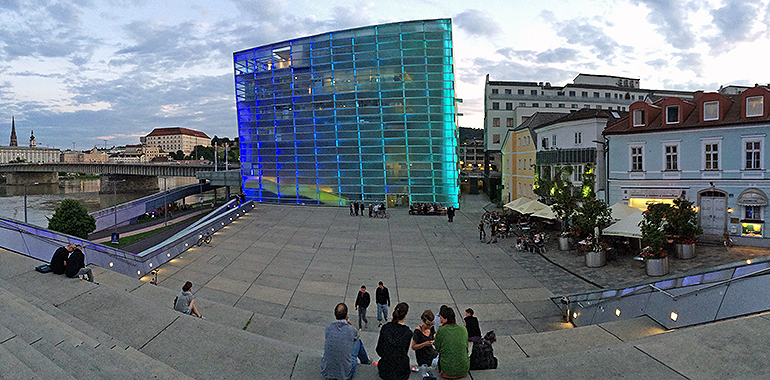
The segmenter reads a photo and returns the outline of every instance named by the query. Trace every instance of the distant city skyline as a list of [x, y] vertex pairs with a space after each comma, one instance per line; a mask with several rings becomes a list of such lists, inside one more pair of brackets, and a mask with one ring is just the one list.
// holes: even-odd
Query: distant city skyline
[[19, 0], [0, 3], [0, 145], [8, 145], [13, 116], [21, 142], [33, 129], [39, 146], [84, 150], [97, 146], [134, 144], [155, 128], [178, 126], [202, 131], [211, 136], [236, 138], [238, 133], [234, 98], [232, 52], [307, 35], [386, 22], [451, 17], [454, 25], [454, 49], [457, 97], [461, 97], [459, 127], [482, 128], [484, 76], [490, 74], [490, 80], [533, 81], [564, 85], [580, 73], [626, 76], [640, 79], [642, 88], [716, 91], [721, 85], [752, 85], [770, 82], [759, 53], [769, 48], [770, 13], [767, 0], [619, 1], [590, 1], [558, 0], [534, 2], [414, 1], [367, 2], [339, 1], [322, 2], [269, 0], [256, 2], [169, 1], [62, 3]]

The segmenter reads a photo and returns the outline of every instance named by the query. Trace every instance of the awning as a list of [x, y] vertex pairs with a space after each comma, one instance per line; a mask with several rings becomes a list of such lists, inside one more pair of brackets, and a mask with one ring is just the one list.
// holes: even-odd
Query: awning
[[628, 237], [633, 238], [641, 238], [641, 231], [639, 225], [643, 218], [643, 212], [638, 210], [637, 211], [604, 229], [602, 232], [603, 235]]
[[525, 197], [521, 197], [504, 205], [503, 207], [506, 208], [513, 210], [514, 209], [518, 206], [532, 201], [533, 200]]
[[766, 194], [762, 190], [755, 188], [748, 188], [743, 191], [737, 198], [737, 202], [739, 205], [750, 206], [764, 206], [768, 204], [768, 200]]
[[610, 206], [611, 213], [611, 217], [613, 221], [618, 221], [635, 212], [640, 210], [639, 209], [624, 204], [619, 202]]

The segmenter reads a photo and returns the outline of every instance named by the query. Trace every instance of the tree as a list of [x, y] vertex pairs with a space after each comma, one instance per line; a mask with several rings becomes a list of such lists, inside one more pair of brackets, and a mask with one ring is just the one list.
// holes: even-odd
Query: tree
[[611, 211], [607, 204], [602, 200], [596, 198], [595, 189], [595, 172], [593, 166], [588, 165], [583, 175], [581, 193], [579, 197], [581, 205], [576, 211], [573, 221], [573, 225], [581, 231], [580, 239], [589, 234], [593, 234], [598, 226], [599, 230], [607, 227], [611, 222]]
[[666, 216], [671, 212], [671, 205], [664, 203], [656, 203], [648, 206], [648, 210], [644, 212], [643, 219], [639, 224], [642, 237], [642, 243], [650, 248], [645, 248], [645, 253], [642, 257], [656, 259], [666, 257], [666, 252], [664, 248], [667, 238], [666, 230], [667, 226]]
[[171, 152], [169, 155], [172, 159], [177, 160], [183, 160], [185, 156], [184, 157], [184, 152], [181, 150], [179, 150], [175, 152]]
[[86, 239], [90, 233], [96, 229], [95, 219], [89, 215], [85, 207], [80, 204], [77, 200], [71, 199], [64, 199], [60, 206], [56, 208], [55, 212], [52, 217], [48, 218], [48, 229], [60, 232], [81, 238]]

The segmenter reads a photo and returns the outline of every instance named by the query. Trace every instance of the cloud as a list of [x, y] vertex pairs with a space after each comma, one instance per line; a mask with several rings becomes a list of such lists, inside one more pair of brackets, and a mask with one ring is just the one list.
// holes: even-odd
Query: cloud
[[565, 21], [555, 21], [551, 24], [556, 30], [557, 35], [566, 39], [567, 43], [582, 46], [588, 47], [592, 53], [596, 54], [596, 57], [602, 60], [609, 60], [615, 58], [617, 54], [626, 55], [633, 51], [632, 47], [621, 45], [605, 33], [602, 28], [580, 20], [567, 20]]
[[685, 71], [691, 71], [699, 76], [702, 74], [704, 67], [703, 59], [701, 53], [691, 52], [683, 52], [679, 53], [673, 53], [674, 57], [678, 58], [676, 65], [680, 70]]
[[741, 42], [754, 40], [760, 35], [756, 33], [752, 33], [752, 29], [759, 16], [760, 12], [761, 2], [756, 0], [730, 0], [721, 8], [715, 9], [711, 12], [713, 24], [719, 32], [716, 36], [709, 38], [705, 38], [714, 53], [722, 53], [730, 50], [736, 45]]
[[484, 12], [474, 9], [468, 9], [453, 17], [453, 22], [458, 28], [463, 30], [472, 35], [480, 37], [496, 37], [500, 32], [500, 26], [495, 20]]
[[667, 43], [678, 49], [689, 49], [694, 47], [696, 43], [696, 37], [692, 30], [692, 25], [687, 22], [687, 16], [693, 11], [689, 6], [688, 2], [679, 0], [636, 0], [640, 3], [644, 4], [650, 11], [647, 17], [647, 21], [657, 26], [656, 30], [662, 34]]
[[545, 63], [562, 63], [570, 61], [574, 61], [577, 59], [579, 51], [574, 49], [560, 47], [555, 49], [549, 49], [536, 55], [538, 62]]
[[647, 61], [646, 60], [645, 64], [652, 67], [657, 68], [665, 68], [669, 66], [670, 60], [669, 60], [661, 58], [653, 60]]
[[476, 58], [471, 63], [470, 67], [458, 69], [458, 79], [467, 83], [475, 83], [489, 73], [491, 80], [532, 81], [542, 81], [547, 80], [554, 83], [570, 80], [576, 76], [577, 72], [570, 70], [564, 70], [543, 65], [529, 65], [506, 60], [500, 61], [494, 61], [484, 58]]

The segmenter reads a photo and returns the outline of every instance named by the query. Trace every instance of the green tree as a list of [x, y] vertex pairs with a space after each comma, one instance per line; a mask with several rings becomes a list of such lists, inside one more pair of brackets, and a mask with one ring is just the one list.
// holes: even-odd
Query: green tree
[[642, 221], [639, 224], [642, 237], [642, 243], [649, 247], [649, 258], [661, 258], [667, 256], [664, 247], [667, 240], [667, 232], [666, 234], [667, 222], [666, 217], [671, 211], [671, 205], [663, 203], [650, 204], [648, 210], [644, 212]]
[[184, 153], [182, 150], [178, 150], [178, 151], [170, 153], [169, 155], [172, 159], [177, 160], [183, 160], [185, 157]]
[[77, 200], [69, 199], [64, 199], [60, 206], [56, 208], [55, 213], [48, 220], [48, 229], [60, 232], [81, 238], [86, 239], [91, 232], [95, 230], [96, 226], [95, 219], [89, 215], [85, 207], [80, 204]]
[[583, 175], [581, 192], [579, 196], [580, 205], [576, 210], [573, 220], [573, 225], [581, 231], [581, 236], [577, 237], [582, 238], [589, 234], [594, 234], [596, 227], [602, 229], [608, 226], [611, 222], [611, 211], [608, 205], [602, 200], [596, 198], [595, 189], [595, 171], [592, 165], [587, 166]]

